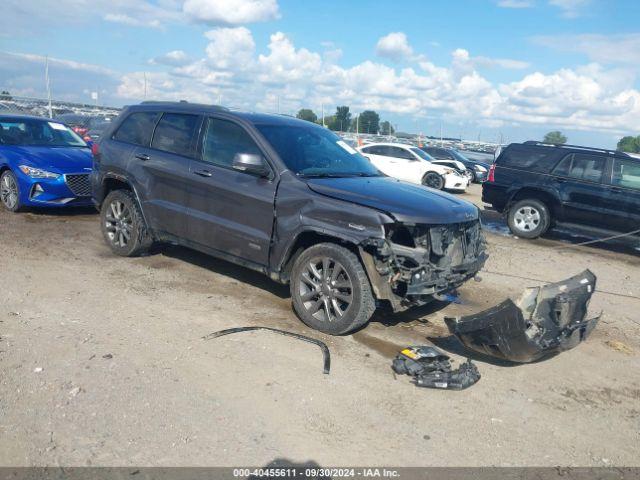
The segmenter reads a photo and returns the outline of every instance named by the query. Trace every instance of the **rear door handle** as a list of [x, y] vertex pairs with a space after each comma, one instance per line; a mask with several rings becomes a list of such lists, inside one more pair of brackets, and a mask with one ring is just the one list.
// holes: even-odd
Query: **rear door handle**
[[136, 154], [135, 157], [136, 158], [143, 161], [147, 161], [150, 160], [150, 156], [146, 154], [142, 153], [138, 154]]
[[555, 180], [559, 183], [565, 183], [567, 180], [564, 178], [556, 177]]
[[195, 174], [204, 177], [211, 177], [212, 175], [212, 173], [210, 171], [206, 170], [199, 170], [192, 172]]

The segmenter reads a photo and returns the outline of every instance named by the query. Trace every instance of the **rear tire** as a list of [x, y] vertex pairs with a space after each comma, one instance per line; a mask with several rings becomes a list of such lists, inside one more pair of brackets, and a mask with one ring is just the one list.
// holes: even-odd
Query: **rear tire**
[[22, 210], [23, 206], [20, 202], [20, 192], [17, 179], [13, 172], [9, 170], [4, 171], [0, 177], [0, 201], [5, 209], [11, 212], [16, 213]]
[[445, 183], [444, 178], [436, 172], [427, 172], [424, 176], [421, 183], [425, 186], [439, 190], [443, 190]]
[[509, 210], [507, 219], [509, 228], [514, 235], [524, 238], [531, 239], [538, 238], [546, 232], [551, 224], [551, 216], [548, 208], [542, 201], [535, 199], [526, 199], [516, 202]]
[[368, 322], [376, 308], [374, 299], [366, 272], [357, 256], [348, 249], [332, 243], [320, 243], [305, 250], [296, 258], [292, 270], [290, 286], [293, 308], [302, 322], [312, 328], [331, 335], [344, 335], [357, 329]]
[[100, 215], [101, 229], [105, 240], [113, 252], [118, 255], [128, 257], [138, 256], [146, 252], [152, 244], [153, 240], [147, 229], [139, 204], [133, 193], [126, 190], [116, 190], [109, 193], [102, 204]]

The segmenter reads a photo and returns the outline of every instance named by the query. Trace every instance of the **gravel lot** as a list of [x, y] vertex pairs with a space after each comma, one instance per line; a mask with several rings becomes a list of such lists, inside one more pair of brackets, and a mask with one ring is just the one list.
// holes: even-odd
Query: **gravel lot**
[[[379, 313], [368, 327], [352, 336], [330, 337], [308, 330], [291, 312], [288, 290], [251, 271], [178, 247], [159, 247], [148, 257], [129, 259], [113, 257], [100, 236], [97, 215], [86, 211], [0, 215], [0, 464], [6, 466], [32, 465], [99, 466], [265, 465], [277, 458], [296, 462], [313, 461], [321, 465], [467, 466], [640, 465], [640, 254], [632, 241], [603, 246], [566, 248], [579, 238], [562, 231], [535, 242], [508, 236], [498, 216], [487, 213], [489, 256], [482, 282], [470, 282], [461, 289], [462, 305], [439, 303], [398, 315]], [[587, 268], [598, 276], [598, 290], [591, 303], [593, 312], [604, 311], [602, 320], [588, 341], [571, 351], [539, 363], [514, 367], [477, 361], [483, 379], [465, 392], [417, 389], [404, 377], [393, 378], [390, 360], [404, 345], [434, 342], [450, 351], [459, 363], [462, 351], [449, 337], [442, 316], [481, 310], [542, 281], [558, 281]], [[320, 350], [314, 346], [266, 332], [252, 332], [206, 341], [200, 337], [222, 328], [260, 324], [311, 335], [328, 343], [332, 353], [332, 374], [323, 376]], [[464, 196], [479, 203], [479, 186]]]

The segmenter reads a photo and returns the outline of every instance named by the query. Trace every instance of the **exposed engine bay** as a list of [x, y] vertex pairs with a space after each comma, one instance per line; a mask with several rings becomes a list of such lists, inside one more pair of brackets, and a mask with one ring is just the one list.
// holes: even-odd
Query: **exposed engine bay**
[[515, 302], [509, 299], [490, 309], [471, 315], [454, 318], [445, 316], [445, 321], [450, 331], [469, 349], [483, 354], [518, 363], [527, 363], [573, 348], [587, 338], [598, 322], [599, 316], [587, 320], [588, 303], [596, 287], [596, 277], [591, 271], [586, 270], [580, 274], [563, 281], [529, 289]]
[[444, 225], [414, 225], [397, 223], [385, 225], [385, 239], [373, 238], [361, 242], [360, 251], [377, 298], [389, 301], [394, 311], [398, 311], [428, 302], [434, 294], [454, 289], [477, 274], [486, 261], [485, 242], [479, 219], [468, 222]]

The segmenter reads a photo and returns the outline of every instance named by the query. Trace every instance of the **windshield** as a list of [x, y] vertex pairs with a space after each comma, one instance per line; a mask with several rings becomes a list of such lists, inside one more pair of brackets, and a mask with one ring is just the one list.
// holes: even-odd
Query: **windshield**
[[65, 147], [87, 147], [86, 143], [74, 132], [63, 124], [53, 121], [48, 121], [32, 119], [0, 119], [0, 144], [7, 145], [34, 146]]
[[432, 161], [435, 159], [428, 154], [422, 150], [418, 148], [411, 148], [411, 151], [422, 158], [424, 160], [428, 161]]
[[382, 175], [368, 160], [330, 131], [319, 127], [315, 127], [267, 125], [256, 125], [258, 129], [271, 145], [290, 170], [300, 176], [336, 177], [353, 176], [378, 176]]
[[451, 153], [456, 159], [457, 160], [464, 162], [469, 162], [470, 160], [462, 154], [456, 150], [450, 150]]

